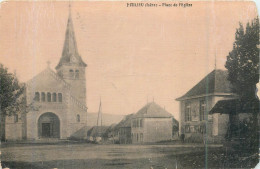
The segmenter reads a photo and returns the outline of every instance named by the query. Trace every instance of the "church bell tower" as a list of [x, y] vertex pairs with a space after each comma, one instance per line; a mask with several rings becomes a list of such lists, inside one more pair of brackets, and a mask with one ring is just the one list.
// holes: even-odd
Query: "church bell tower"
[[57, 74], [68, 83], [71, 85], [71, 92], [73, 96], [79, 100], [82, 104], [86, 105], [86, 77], [85, 70], [87, 66], [87, 65], [82, 59], [78, 52], [76, 40], [72, 21], [71, 14], [71, 9], [69, 9], [69, 16], [68, 18], [64, 44], [61, 58], [57, 66], [56, 67]]

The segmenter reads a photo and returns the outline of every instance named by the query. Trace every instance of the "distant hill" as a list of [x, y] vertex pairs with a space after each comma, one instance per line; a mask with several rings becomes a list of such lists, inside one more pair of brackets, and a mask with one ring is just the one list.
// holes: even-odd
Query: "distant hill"
[[[116, 123], [116, 124], [120, 122], [123, 118], [126, 115], [120, 115], [108, 114], [102, 113], [102, 125], [105, 126], [110, 126], [112, 124]], [[98, 113], [88, 113], [87, 118], [88, 118], [87, 122], [87, 126], [95, 126], [97, 125], [97, 121]]]

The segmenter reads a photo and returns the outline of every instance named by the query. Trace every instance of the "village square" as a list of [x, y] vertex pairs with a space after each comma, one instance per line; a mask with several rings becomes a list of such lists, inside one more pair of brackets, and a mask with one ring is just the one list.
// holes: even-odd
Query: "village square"
[[[213, 67], [206, 69], [205, 73], [194, 81], [185, 80], [190, 85], [173, 97], [168, 95], [166, 87], [158, 87], [158, 92], [166, 93], [170, 100], [164, 103], [159, 95], [146, 93], [141, 90], [137, 93], [147, 100], [130, 101], [128, 97], [132, 96], [134, 88], [124, 91], [112, 82], [113, 90], [119, 91], [117, 95], [109, 90], [97, 96], [95, 100], [95, 112], [93, 112], [92, 98], [87, 93], [99, 93], [94, 81], [89, 81], [88, 67], [95, 67], [99, 70], [105, 69], [92, 60], [90, 62], [81, 54], [79, 37], [79, 32], [84, 30], [74, 26], [74, 22], [79, 22], [81, 15], [77, 12], [73, 12], [73, 8], [70, 3], [66, 3], [67, 7], [66, 22], [62, 37], [61, 54], [57, 63], [49, 62], [41, 63], [42, 67], [38, 67], [40, 71], [30, 77], [26, 82], [22, 82], [17, 76], [18, 72], [11, 73], [3, 62], [0, 68], [0, 78], [1, 91], [0, 95], [1, 145], [0, 167], [7, 168], [96, 168], [154, 168], [251, 168], [257, 165], [258, 161], [259, 133], [259, 101], [255, 93], [256, 85], [259, 80], [259, 19], [255, 14], [244, 23], [237, 24], [233, 32], [233, 47], [225, 55], [223, 65], [218, 68], [217, 61], [218, 57], [216, 53], [212, 56], [213, 60]], [[110, 63], [112, 67], [117, 68], [117, 64], [130, 72], [127, 76], [132, 76], [131, 61], [124, 65], [119, 63]], [[155, 65], [160, 64], [159, 60], [152, 62], [148, 60], [143, 63], [143, 68], [137, 67], [142, 72], [149, 68], [150, 63]], [[123, 100], [133, 107], [129, 112], [125, 105], [109, 102], [114, 99]], [[152, 81], [154, 74], [147, 75], [148, 85], [144, 89], [156, 84], [158, 80]], [[114, 114], [107, 114], [109, 107], [116, 107], [118, 112]], [[175, 81], [175, 75], [165, 76], [161, 74], [162, 79], [172, 79], [168, 81]], [[190, 61], [189, 74], [196, 76], [196, 72], [192, 70], [193, 65]], [[102, 80], [117, 73], [114, 69], [110, 75], [104, 73]], [[137, 86], [142, 84], [136, 80], [129, 83]], [[46, 33], [44, 38], [48, 41], [51, 37]], [[164, 71], [156, 73], [157, 79], [161, 79], [158, 75]], [[178, 91], [177, 87], [170, 90]], [[119, 84], [125, 84], [123, 79]], [[179, 110], [174, 113], [170, 110]], [[103, 35], [93, 34], [98, 37]], [[176, 62], [168, 58], [170, 62]], [[116, 81], [119, 77], [113, 77]], [[96, 57], [93, 55], [86, 58]], [[169, 70], [173, 69], [169, 65]], [[92, 107], [91, 112], [88, 107]], [[51, 53], [57, 55], [60, 53]], [[199, 68], [195, 70], [204, 70]]]

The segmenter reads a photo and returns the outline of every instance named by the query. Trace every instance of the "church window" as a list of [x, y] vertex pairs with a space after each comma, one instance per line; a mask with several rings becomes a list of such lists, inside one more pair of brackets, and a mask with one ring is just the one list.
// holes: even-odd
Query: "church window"
[[47, 101], [50, 102], [51, 102], [51, 93], [48, 92], [47, 95]]
[[58, 101], [61, 102], [62, 102], [62, 93], [58, 93]]
[[71, 68], [69, 71], [69, 75], [72, 79], [74, 76], [74, 72]]
[[44, 102], [45, 102], [45, 93], [43, 92], [41, 92], [41, 101]]
[[202, 120], [200, 121], [205, 120], [205, 111], [206, 105], [204, 100], [201, 100], [200, 103], [200, 120]]
[[186, 103], [185, 106], [185, 121], [191, 121], [191, 112], [190, 103]]
[[14, 122], [17, 123], [18, 121], [18, 115], [16, 113], [14, 116]]
[[35, 92], [35, 95], [34, 100], [36, 101], [40, 101], [40, 96], [39, 92]]
[[80, 116], [81, 115], [77, 114], [77, 122], [80, 122]]
[[55, 102], [56, 102], [57, 98], [56, 93], [53, 93], [52, 96], [52, 101]]
[[76, 70], [75, 73], [75, 78], [78, 79], [79, 77], [79, 70]]

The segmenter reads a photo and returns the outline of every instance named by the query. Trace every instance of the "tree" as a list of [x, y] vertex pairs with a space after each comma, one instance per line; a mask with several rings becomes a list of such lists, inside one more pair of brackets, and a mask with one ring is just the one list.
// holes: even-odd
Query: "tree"
[[18, 81], [15, 75], [16, 74], [9, 73], [7, 68], [5, 67], [0, 63], [0, 124], [1, 122], [0, 129], [0, 134], [1, 140], [5, 140], [5, 119], [7, 115], [13, 115], [25, 108], [26, 104], [25, 103], [25, 97], [23, 97], [24, 87]]
[[235, 41], [233, 45], [233, 49], [227, 57], [226, 65], [225, 66], [228, 70], [229, 74], [228, 75], [228, 79], [231, 83], [233, 87], [233, 91], [239, 95], [242, 100], [246, 100], [250, 99], [255, 98], [256, 85], [259, 80], [259, 51], [258, 47], [259, 43], [259, 20], [257, 16], [251, 23], [247, 23], [246, 31], [240, 22], [240, 27], [236, 31]]
[[228, 70], [228, 80], [231, 82], [233, 91], [235, 93], [239, 96], [240, 107], [239, 109], [249, 113], [253, 113], [254, 118], [253, 119], [253, 123], [255, 127], [256, 133], [258, 130], [258, 124], [257, 115], [259, 112], [259, 102], [256, 96], [256, 85], [259, 81], [259, 22], [259, 18], [257, 17], [247, 24], [245, 30], [241, 22], [238, 29], [236, 30], [235, 39], [232, 50], [227, 57], [227, 60], [225, 66]]

